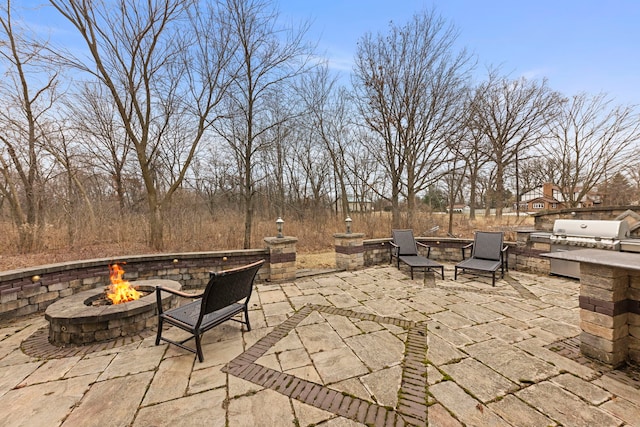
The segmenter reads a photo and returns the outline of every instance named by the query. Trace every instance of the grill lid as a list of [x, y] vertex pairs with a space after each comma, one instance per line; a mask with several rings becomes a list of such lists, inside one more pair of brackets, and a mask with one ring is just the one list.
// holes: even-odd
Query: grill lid
[[596, 240], [603, 239], [618, 240], [628, 238], [630, 233], [628, 222], [621, 220], [567, 220], [559, 219], [554, 222], [553, 233], [554, 237], [560, 236], [569, 238], [573, 237], [588, 238]]

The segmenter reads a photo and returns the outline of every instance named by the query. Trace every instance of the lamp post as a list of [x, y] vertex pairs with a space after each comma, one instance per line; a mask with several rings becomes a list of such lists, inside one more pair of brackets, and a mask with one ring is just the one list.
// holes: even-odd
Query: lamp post
[[346, 226], [346, 234], [350, 234], [352, 233], [351, 228], [352, 223], [352, 219], [348, 216], [345, 220]]
[[277, 238], [282, 238], [284, 237], [282, 231], [283, 233], [283, 228], [284, 220], [280, 217], [278, 217], [276, 221], [277, 232], [278, 230]]

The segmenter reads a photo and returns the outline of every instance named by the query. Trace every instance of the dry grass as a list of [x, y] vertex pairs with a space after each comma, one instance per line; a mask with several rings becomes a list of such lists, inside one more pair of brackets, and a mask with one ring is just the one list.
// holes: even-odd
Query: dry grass
[[297, 269], [315, 269], [336, 268], [336, 256], [335, 251], [331, 250], [326, 252], [318, 253], [297, 253]]
[[[41, 231], [38, 237], [39, 249], [36, 253], [20, 254], [16, 245], [17, 231], [10, 222], [0, 222], [0, 231], [4, 237], [0, 243], [0, 270], [6, 270], [74, 260], [152, 253], [147, 243], [148, 229], [145, 217], [141, 215], [130, 215], [116, 221], [103, 213], [103, 218], [98, 219], [99, 226], [92, 226], [89, 221], [79, 219], [80, 226], [71, 241], [63, 224], [50, 224]], [[182, 252], [242, 249], [244, 231], [242, 215], [231, 213], [215, 216], [199, 214], [197, 209], [184, 209], [168, 214], [165, 232], [165, 252]], [[305, 219], [285, 216], [284, 231], [286, 235], [298, 237], [298, 268], [328, 268], [335, 266], [334, 241], [333, 234], [345, 232], [344, 218], [331, 215], [309, 215]], [[533, 224], [531, 218], [506, 216], [499, 222], [492, 217], [487, 218], [481, 217], [473, 221], [458, 213], [454, 217], [452, 234], [458, 237], [472, 237], [474, 230], [505, 230], [507, 240], [515, 240], [515, 228]], [[367, 238], [389, 237], [391, 228], [390, 213], [380, 212], [371, 214], [353, 214], [353, 231], [364, 233]], [[447, 236], [449, 215], [418, 213], [411, 224], [401, 222], [401, 227], [412, 228], [417, 236]], [[275, 219], [256, 219], [252, 235], [252, 248], [265, 248], [264, 237], [276, 235]], [[438, 232], [428, 232], [435, 226], [439, 227]]]

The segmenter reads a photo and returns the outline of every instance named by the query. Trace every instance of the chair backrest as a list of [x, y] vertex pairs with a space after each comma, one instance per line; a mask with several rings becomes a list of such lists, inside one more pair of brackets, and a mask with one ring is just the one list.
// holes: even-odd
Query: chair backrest
[[261, 260], [248, 265], [232, 269], [211, 273], [211, 277], [203, 294], [200, 317], [212, 312], [228, 306], [243, 299], [247, 302], [250, 297], [252, 292], [254, 279], [260, 267], [264, 264], [265, 260]]
[[398, 256], [407, 255], [418, 255], [417, 245], [414, 237], [412, 229], [395, 229], [392, 230], [393, 242], [399, 247], [398, 252]]
[[475, 233], [472, 257], [474, 258], [490, 260], [501, 260], [501, 253], [503, 246], [503, 232], [485, 232], [479, 231]]

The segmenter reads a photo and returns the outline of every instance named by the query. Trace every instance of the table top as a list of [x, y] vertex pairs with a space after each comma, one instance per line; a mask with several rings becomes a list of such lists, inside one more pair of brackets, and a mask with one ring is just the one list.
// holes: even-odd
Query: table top
[[545, 253], [541, 254], [542, 257], [554, 259], [587, 263], [610, 267], [621, 268], [640, 271], [640, 254], [598, 249], [579, 249], [579, 250]]

